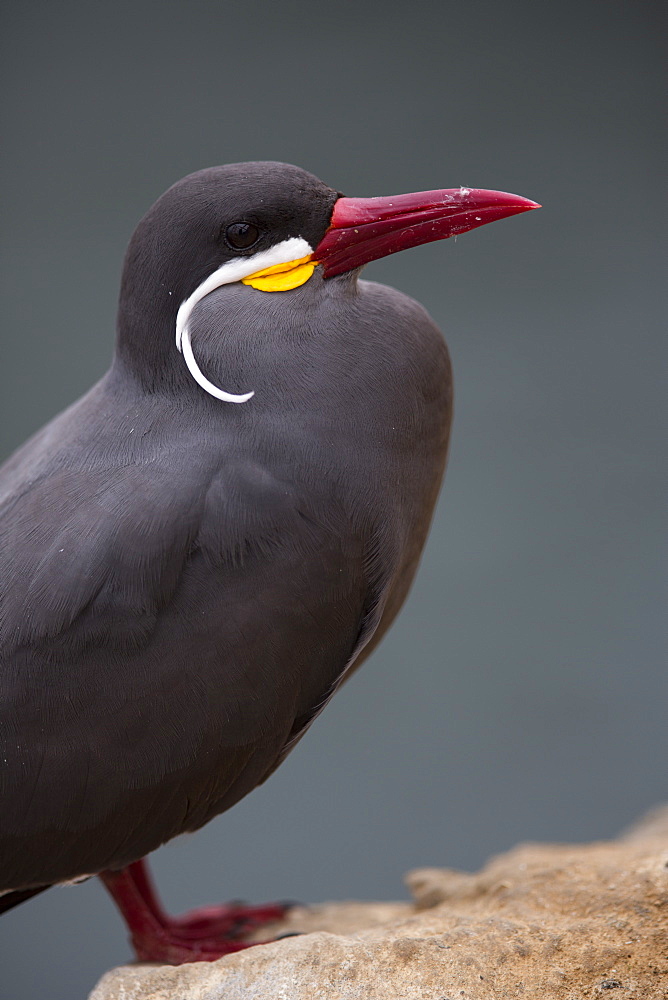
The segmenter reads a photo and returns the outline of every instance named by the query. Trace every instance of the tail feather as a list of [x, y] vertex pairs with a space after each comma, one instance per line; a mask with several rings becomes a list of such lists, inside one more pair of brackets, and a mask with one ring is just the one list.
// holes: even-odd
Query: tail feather
[[0, 895], [0, 914], [8, 911], [19, 904], [48, 889], [51, 885], [44, 885], [20, 890], [16, 890]]

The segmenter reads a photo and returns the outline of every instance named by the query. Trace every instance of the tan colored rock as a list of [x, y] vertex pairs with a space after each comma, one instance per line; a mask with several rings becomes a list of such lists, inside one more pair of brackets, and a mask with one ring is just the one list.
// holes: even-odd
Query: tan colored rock
[[105, 974], [89, 1000], [429, 1000], [591, 1000], [668, 1000], [668, 809], [657, 812], [617, 841], [578, 846], [527, 844], [491, 860], [478, 875], [434, 868], [411, 872], [407, 879], [416, 903], [338, 903], [294, 911], [276, 933], [301, 930], [304, 934], [229, 956], [214, 963], [196, 963], [179, 967], [140, 965], [125, 966]]

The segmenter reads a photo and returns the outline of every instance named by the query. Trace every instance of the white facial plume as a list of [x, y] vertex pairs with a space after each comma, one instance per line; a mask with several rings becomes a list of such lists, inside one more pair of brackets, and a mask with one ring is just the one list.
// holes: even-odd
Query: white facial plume
[[197, 364], [193, 353], [189, 329], [189, 320], [195, 306], [205, 297], [220, 286], [239, 281], [269, 267], [288, 263], [309, 256], [313, 251], [309, 244], [301, 237], [294, 237], [277, 244], [269, 249], [248, 257], [228, 261], [206, 278], [180, 306], [176, 318], [176, 346], [181, 353], [193, 378], [205, 391], [216, 398], [233, 403], [244, 403], [254, 396], [254, 391], [243, 394], [232, 394], [220, 389], [207, 379]]

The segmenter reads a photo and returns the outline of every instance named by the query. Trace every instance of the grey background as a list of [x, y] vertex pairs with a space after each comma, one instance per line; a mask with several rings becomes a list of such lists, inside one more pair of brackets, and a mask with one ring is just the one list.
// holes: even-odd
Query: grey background
[[[345, 687], [287, 763], [267, 785], [197, 835], [166, 846], [153, 859], [161, 887], [173, 910], [220, 898], [402, 898], [401, 873], [419, 864], [473, 868], [520, 839], [582, 840], [609, 837], [666, 794], [666, 678], [661, 596], [665, 552], [660, 513], [664, 332], [659, 326], [658, 210], [665, 184], [656, 150], [659, 63], [653, 5], [641, 2], [491, 3], [281, 3], [125, 2], [10, 3], [2, 26], [2, 457], [89, 386], [109, 364], [121, 255], [136, 221], [166, 186], [190, 171], [221, 162], [270, 158], [299, 163], [349, 195], [387, 194], [461, 184], [514, 191], [544, 203], [543, 210], [372, 264], [365, 276], [395, 285], [423, 302], [448, 336], [456, 372], [456, 417], [450, 467], [421, 574], [400, 621], [367, 666]], [[4, 1000], [80, 1000], [106, 968], [130, 957], [123, 925], [96, 879], [80, 887], [54, 890], [1, 918], [0, 993]]]

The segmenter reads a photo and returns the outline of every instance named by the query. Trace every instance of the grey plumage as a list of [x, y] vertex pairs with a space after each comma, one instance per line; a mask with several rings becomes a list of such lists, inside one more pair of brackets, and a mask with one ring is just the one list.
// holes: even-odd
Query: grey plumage
[[421, 307], [400, 293], [346, 275], [326, 282], [318, 275], [289, 295], [267, 294], [236, 284], [222, 287], [202, 301], [193, 315], [193, 336], [203, 368], [232, 389], [254, 385], [254, 401], [237, 408], [206, 396], [180, 366], [147, 390], [145, 377], [120, 356], [100, 384], [24, 446], [1, 470], [2, 594], [0, 606], [2, 698], [0, 889], [19, 889], [124, 866], [182, 831], [196, 828], [252, 790], [275, 767], [350, 670], [387, 628], [406, 594], [425, 538], [445, 459], [451, 400], [449, 363], [441, 335]]
[[281, 917], [286, 907], [218, 907], [171, 919], [156, 900], [142, 857], [166, 841], [231, 807], [274, 771], [342, 683], [384, 635], [406, 597], [424, 545], [445, 465], [452, 410], [451, 370], [443, 337], [420, 305], [390, 288], [358, 280], [360, 267], [371, 260], [540, 206], [517, 195], [464, 187], [371, 199], [346, 198], [303, 170], [283, 164], [255, 163], [213, 168], [191, 175], [170, 188], [143, 217], [128, 246], [121, 283], [116, 350], [111, 370], [87, 395], [37, 434], [0, 469], [0, 913], [50, 884], [99, 873], [127, 921], [139, 959], [174, 962], [212, 960], [245, 946], [243, 931]]

